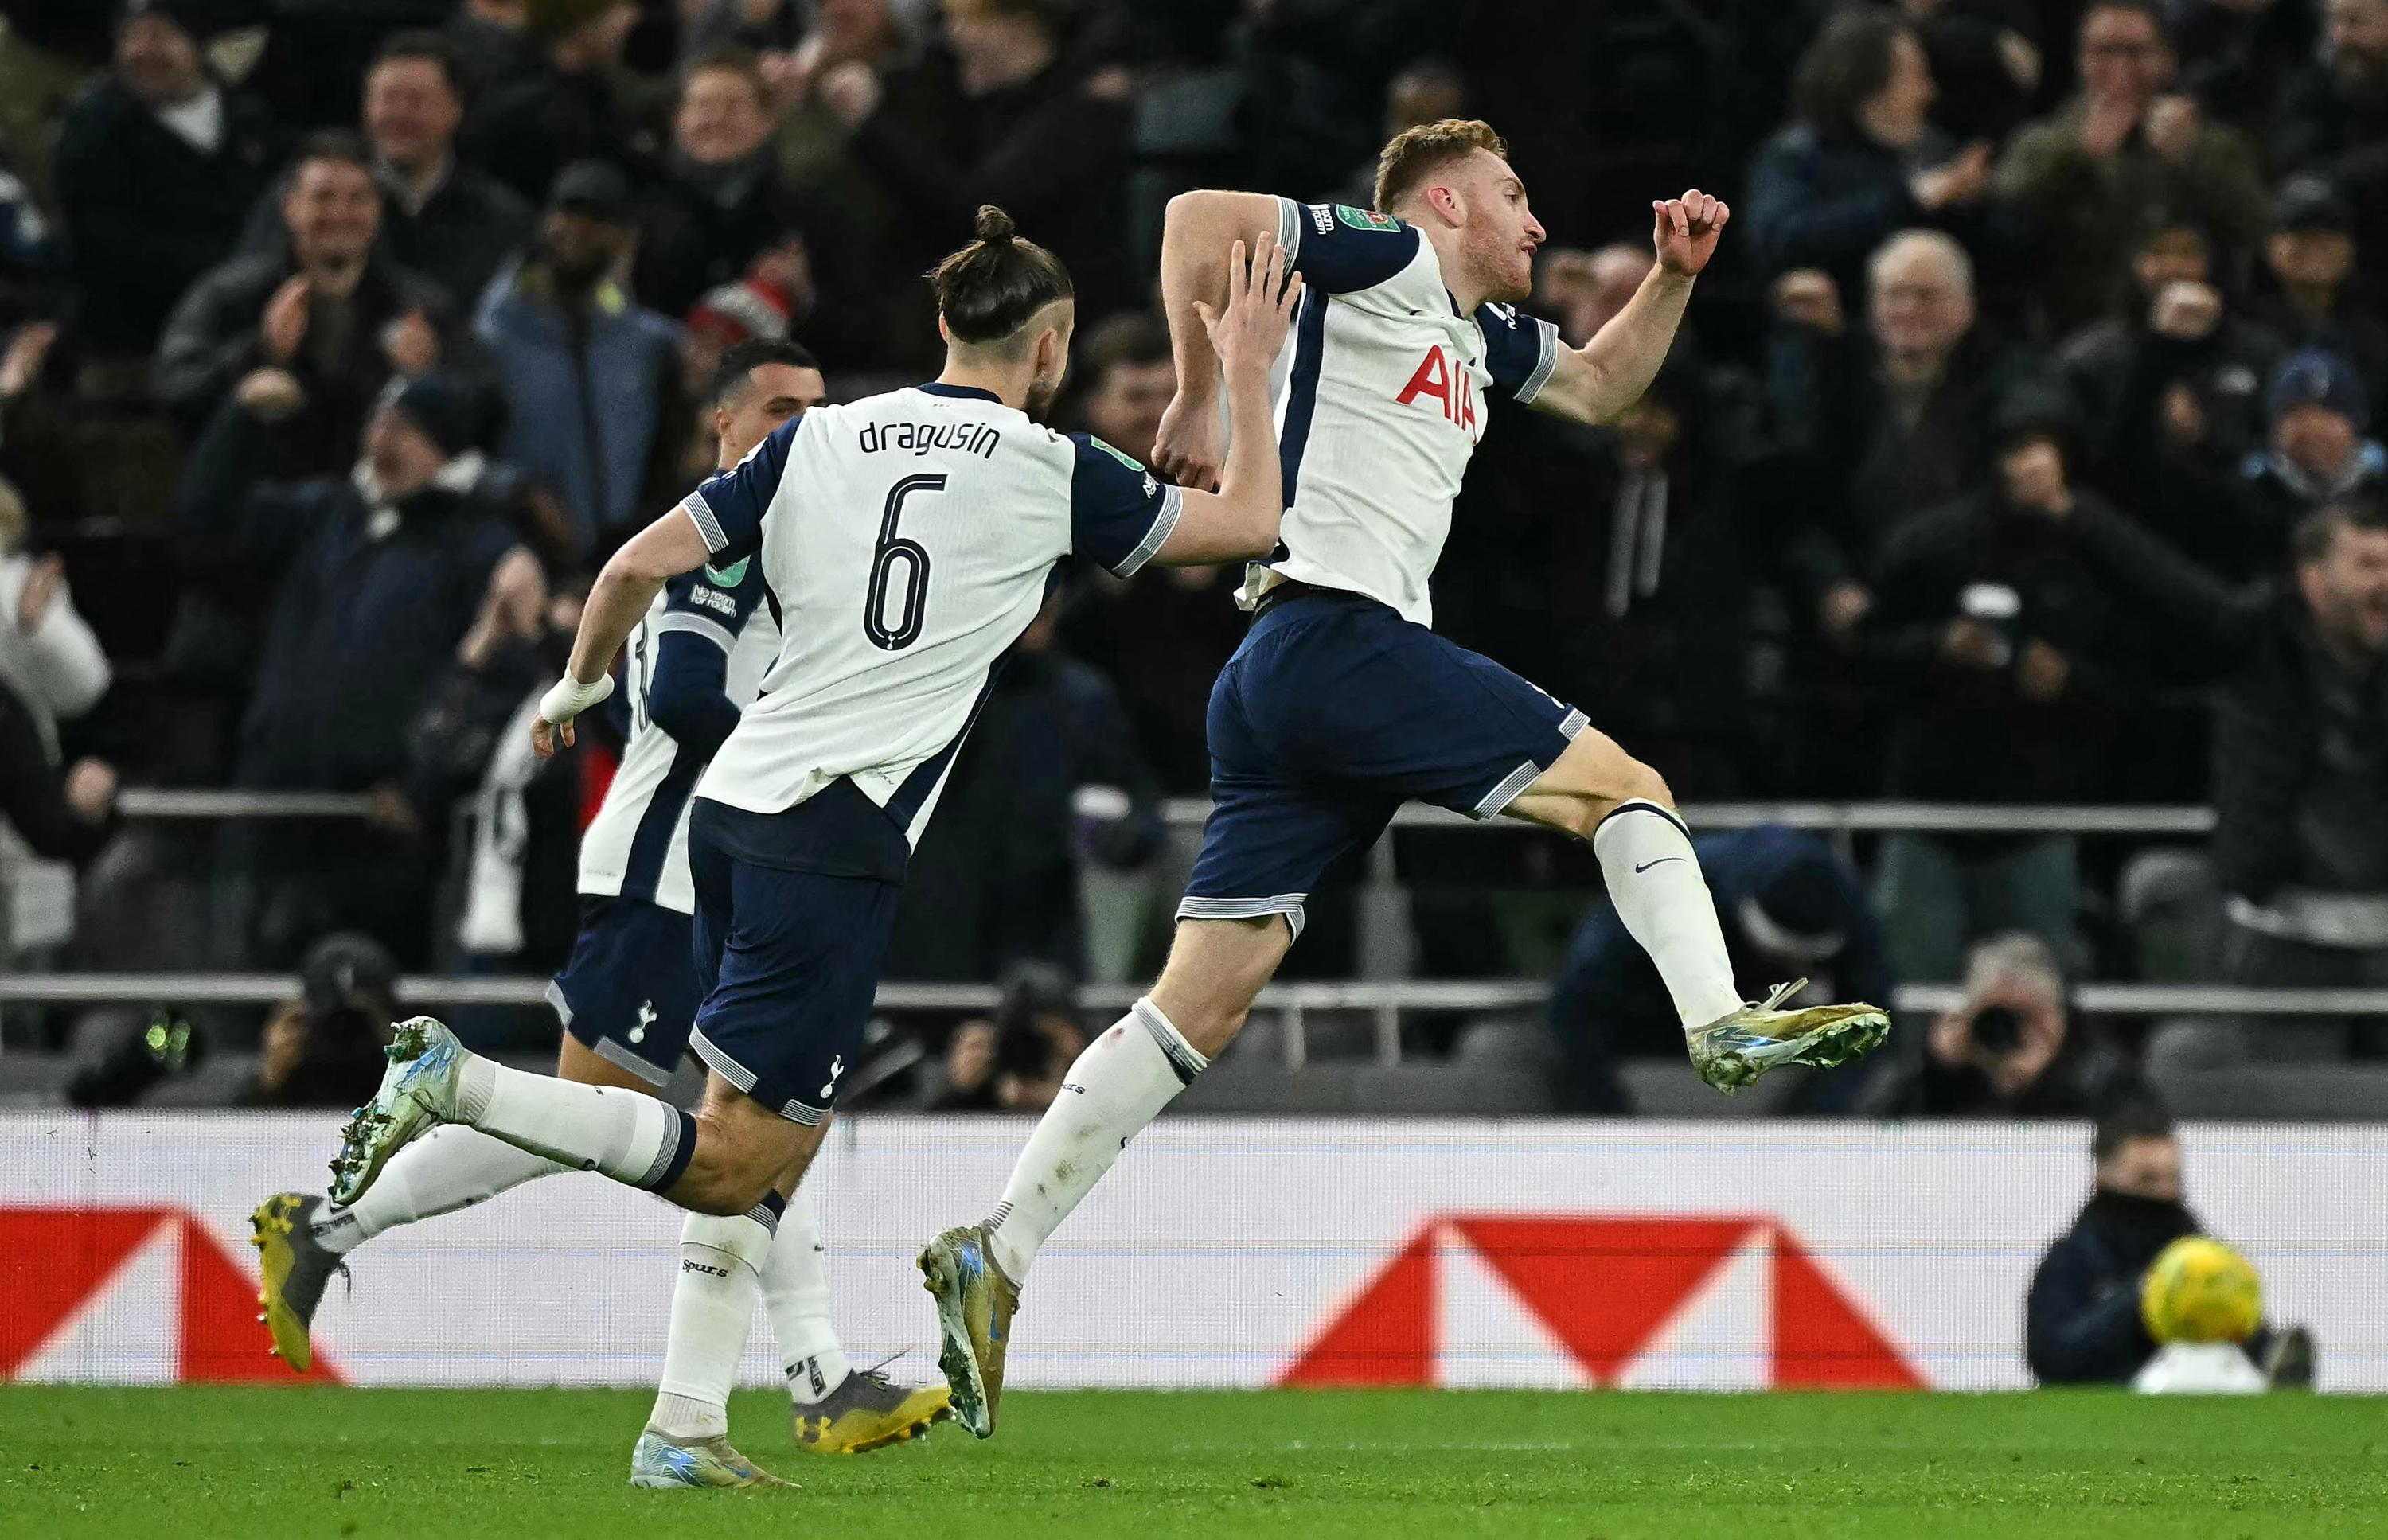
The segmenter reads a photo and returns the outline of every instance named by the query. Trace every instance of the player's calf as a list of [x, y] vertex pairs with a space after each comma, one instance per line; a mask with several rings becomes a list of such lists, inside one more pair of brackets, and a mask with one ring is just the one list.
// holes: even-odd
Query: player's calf
[[662, 1190], [667, 1200], [697, 1213], [718, 1216], [744, 1216], [784, 1186], [791, 1189], [807, 1167], [826, 1130], [826, 1122], [810, 1126], [793, 1122], [757, 1103], [716, 1074], [709, 1078], [705, 1104], [694, 1118], [696, 1145], [680, 1180]]

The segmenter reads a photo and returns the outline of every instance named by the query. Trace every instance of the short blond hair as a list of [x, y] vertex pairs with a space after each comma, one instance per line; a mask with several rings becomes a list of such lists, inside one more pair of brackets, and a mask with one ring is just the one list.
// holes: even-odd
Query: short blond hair
[[1506, 159], [1509, 151], [1505, 140], [1485, 121], [1479, 120], [1446, 119], [1404, 129], [1391, 139], [1380, 152], [1375, 192], [1376, 208], [1388, 211], [1416, 190], [1432, 173], [1480, 149]]

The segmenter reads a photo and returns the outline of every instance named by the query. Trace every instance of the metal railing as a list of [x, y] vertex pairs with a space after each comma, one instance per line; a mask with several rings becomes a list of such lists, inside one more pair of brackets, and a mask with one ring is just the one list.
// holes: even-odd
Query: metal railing
[[[1549, 997], [1549, 985], [1535, 979], [1462, 981], [1391, 979], [1272, 984], [1262, 991], [1255, 1008], [1278, 1018], [1287, 1067], [1299, 1069], [1308, 1061], [1307, 1017], [1315, 1011], [1368, 1012], [1374, 1020], [1378, 1061], [1391, 1065], [1401, 1061], [1399, 1020], [1402, 1011], [1483, 1013], [1541, 1009]], [[2086, 983], [2069, 991], [2074, 1008], [2093, 1015], [2305, 1016], [2388, 1015], [2388, 989], [2257, 989], [2216, 985]], [[0, 976], [0, 1004], [170, 1004], [175, 1005], [271, 1005], [298, 996], [298, 979], [286, 975], [159, 972]], [[398, 1000], [407, 1006], [460, 1005], [544, 1006], [545, 978], [414, 975], [399, 980]], [[988, 1011], [997, 1006], [1000, 992], [990, 985], [891, 983], [881, 986], [876, 1003], [883, 1011]], [[1937, 1012], [1958, 1004], [1962, 991], [1953, 984], [1900, 985], [1892, 1004], [1900, 1012]], [[1081, 1006], [1098, 1011], [1123, 1011], [1144, 991], [1139, 985], [1095, 985], [1080, 989]]]
[[[1695, 827], [1723, 830], [1774, 824], [1842, 835], [1885, 832], [1936, 832], [1983, 835], [2028, 833], [2195, 838], [2213, 832], [2214, 811], [2203, 806], [2047, 805], [1989, 805], [1879, 801], [1875, 802], [1692, 802], [1680, 811]], [[120, 807], [129, 818], [160, 820], [365, 816], [373, 799], [358, 793], [193, 789], [130, 788], [120, 794]], [[1413, 804], [1403, 807], [1392, 820], [1393, 828], [1503, 828], [1531, 830], [1539, 827], [1515, 819], [1478, 820], [1440, 808]], [[1211, 809], [1204, 798], [1179, 798], [1163, 802], [1163, 818], [1173, 827], [1199, 827]]]

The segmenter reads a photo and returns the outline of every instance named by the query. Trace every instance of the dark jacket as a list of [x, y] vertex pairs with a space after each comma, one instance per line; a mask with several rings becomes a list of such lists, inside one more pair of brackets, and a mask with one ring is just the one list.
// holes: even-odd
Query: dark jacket
[[1244, 576], [1241, 564], [1228, 564], [1204, 573], [1200, 586], [1189, 587], [1180, 579], [1184, 570], [1149, 566], [1124, 587], [1104, 578], [1093, 579], [1062, 617], [1062, 630], [1072, 650], [1117, 680], [1137, 745], [1168, 795], [1207, 795], [1210, 767], [1205, 726], [1209, 697], [1221, 670], [1241, 643], [1250, 623], [1234, 600]]
[[2078, 100], [2017, 133], [1998, 166], [1995, 188], [2013, 211], [2015, 237], [2028, 252], [2064, 253], [2064, 260], [2039, 260], [2032, 268], [2039, 311], [2050, 330], [2061, 335], [2090, 324], [2123, 303], [2132, 288], [2131, 257], [2150, 221], [2161, 216], [2193, 220], [2222, 246], [2225, 258], [2245, 258], [2269, 230], [2273, 211], [2254, 146], [2239, 130], [2209, 120], [2202, 125], [2189, 157], [2178, 165], [2157, 155], [2137, 132], [2109, 157], [2091, 158], [2079, 143], [2085, 108]]
[[2142, 1321], [2140, 1294], [2145, 1271], [2167, 1243], [2201, 1230], [2193, 1215], [2182, 1205], [2101, 1192], [2091, 1197], [2071, 1228], [2050, 1247], [2035, 1270], [2026, 1299], [2026, 1357], [2031, 1371], [2043, 1384], [2128, 1382], [2154, 1354], [2157, 1346]]
[[2064, 1043], [2040, 1075], [2010, 1098], [1975, 1064], [1947, 1065], [1921, 1044], [1895, 1063], [1886, 1065], [1868, 1086], [1859, 1109], [1873, 1117], [2085, 1118], [2094, 1115], [2120, 1082], [2120, 1062], [2110, 1050], [2084, 1038], [2080, 1022], [2071, 1022]]
[[1881, 242], [1901, 230], [1924, 226], [1946, 228], [1975, 249], [1986, 247], [1992, 231], [1977, 210], [1926, 211], [1916, 202], [1910, 183], [1914, 171], [1947, 159], [1953, 147], [1935, 134], [1911, 157], [1861, 135], [1829, 135], [1803, 123], [1785, 128], [1761, 146], [1751, 165], [1746, 198], [1752, 259], [1765, 279], [1797, 269], [1820, 268], [1835, 279], [1846, 307], [1861, 312], [1867, 290], [1866, 261]]
[[31, 850], [48, 860], [82, 861], [95, 853], [111, 838], [117, 820], [113, 814], [101, 823], [86, 822], [66, 803], [59, 776], [44, 755], [42, 731], [22, 701], [4, 684], [0, 684], [0, 820], [15, 829]]
[[371, 505], [354, 477], [259, 484], [273, 459], [272, 432], [228, 400], [194, 450], [186, 486], [184, 535], [198, 566], [237, 573], [236, 583], [273, 585], [271, 625], [243, 735], [236, 778], [244, 786], [353, 790], [401, 776], [408, 769], [410, 728], [482, 603], [490, 570], [516, 538], [504, 517], [466, 496], [434, 486], [387, 508]]
[[[326, 324], [326, 310], [318, 306], [295, 355], [286, 365], [305, 389], [306, 399], [284, 442], [293, 456], [280, 470], [286, 475], [327, 473], [350, 464], [372, 405], [394, 373], [381, 339], [386, 328], [410, 312], [421, 309], [441, 335], [443, 363], [459, 343], [449, 297], [429, 281], [375, 254], [344, 306], [345, 324]], [[246, 374], [268, 364], [261, 330], [264, 309], [276, 290], [296, 271], [286, 244], [272, 253], [238, 257], [203, 277], [176, 308], [160, 342], [155, 374], [159, 393], [171, 408], [193, 423], [204, 422]]]
[[1778, 324], [1769, 337], [1768, 385], [1781, 479], [1775, 489], [1795, 512], [1794, 527], [1785, 536], [1785, 559], [1802, 597], [1811, 601], [1835, 581], [1862, 577], [1887, 539], [1906, 522], [1981, 485], [1991, 475], [1997, 407], [2025, 372], [2025, 360], [1975, 330], [1959, 342], [1911, 428], [1894, 409], [1873, 339], [1852, 331], [1832, 338], [1802, 327]]
[[507, 459], [554, 493], [574, 525], [582, 550], [603, 549], [670, 507], [684, 487], [679, 463], [687, 437], [677, 329], [668, 320], [633, 301], [609, 279], [600, 284], [587, 309], [560, 304], [543, 265], [527, 263], [501, 273], [484, 296], [474, 327], [501, 379], [510, 420], [501, 444]]
[[[2010, 508], [1997, 492], [1985, 490], [1916, 518], [1891, 538], [1872, 576], [1876, 603], [1867, 619], [1862, 639], [1867, 660], [1894, 692], [1898, 706], [1888, 745], [1887, 793], [1927, 801], [2051, 802], [2095, 801], [2106, 791], [2111, 750], [2142, 692], [2147, 670], [2143, 627], [2080, 549], [2081, 537], [2068, 521]], [[2013, 589], [2021, 607], [2009, 630], [2014, 660], [2004, 668], [1986, 669], [1950, 661], [1941, 650], [1943, 634], [1962, 612], [1960, 596], [1978, 583]], [[2065, 659], [2070, 674], [2061, 696], [2044, 702], [2025, 696], [2018, 674], [2027, 640], [2041, 640]], [[2078, 488], [2076, 503], [2097, 503], [2096, 494]]]
[[2217, 819], [2213, 853], [2224, 890], [2261, 903], [2284, 885], [2333, 891], [2388, 892], [2388, 658], [2351, 666], [2327, 651], [2300, 597], [2289, 592], [2278, 598], [2248, 660], [2217, 692], [2213, 789]]
[[540, 56], [492, 82], [469, 111], [459, 139], [459, 154], [535, 205], [543, 203], [560, 169], [582, 158], [611, 160], [636, 173], [649, 162], [630, 116], [603, 75], [594, 72], [565, 73]]
[[[1746, 905], [1766, 893], [1808, 934], [1841, 936], [1840, 949], [1819, 963], [1801, 962], [1831, 999], [1889, 1001], [1894, 988], [1877, 922], [1858, 874], [1817, 834], [1768, 825], [1727, 834], [1703, 836], [1693, 841], [1744, 994], [1754, 998], [1781, 978], [1786, 960], [1770, 953], [1745, 923]], [[1561, 1091], [1569, 1110], [1617, 1115], [1633, 1110], [1614, 1069], [1619, 1058], [1679, 1054], [1679, 1022], [1665, 984], [1646, 953], [1626, 930], [1613, 905], [1603, 900], [1585, 918], [1554, 982], [1546, 1021], [1573, 1073], [1573, 1083]], [[1785, 893], [1796, 895], [1797, 908], [1785, 904]]]
[[57, 194], [83, 295], [78, 328], [92, 346], [108, 350], [148, 352], [176, 300], [233, 248], [249, 209], [273, 172], [282, 141], [263, 103], [238, 92], [224, 92], [222, 136], [215, 154], [203, 154], [162, 124], [151, 110], [111, 78], [97, 82], [76, 103], [62, 124], [57, 157]]
[[1003, 663], [911, 862], [886, 969], [889, 978], [984, 981], [1012, 963], [1032, 958], [1080, 971], [1079, 824], [1073, 800], [1081, 787], [1109, 786], [1128, 793], [1130, 814], [1088, 836], [1090, 857], [1117, 868], [1147, 858], [1161, 840], [1151, 777], [1137, 753], [1116, 692], [1103, 676], [1059, 650], [1019, 649]]
[[1057, 252], [1073, 274], [1081, 315], [1099, 317], [1138, 302], [1124, 213], [1132, 134], [1128, 104], [1088, 95], [1073, 68], [1061, 61], [1029, 81], [973, 97], [963, 95], [952, 57], [940, 50], [888, 82], [884, 102], [850, 140], [849, 152], [861, 170], [883, 184], [902, 212], [885, 258], [894, 271], [921, 271], [969, 238], [976, 208], [997, 203], [1014, 217], [1023, 234]]
[[2140, 501], [2156, 531], [2217, 576], [2236, 585], [2282, 576], [2288, 565], [2292, 533], [2305, 515], [2336, 498], [2352, 495], [2377, 496], [2388, 476], [2388, 448], [2366, 439], [2335, 476], [2325, 482], [2267, 448], [2229, 461], [2199, 447], [2166, 446], [2157, 459], [2152, 494]]
[[[531, 205], [504, 184], [470, 166], [451, 162], [447, 174], [419, 208], [411, 207], [387, 168], [375, 169], [383, 202], [376, 250], [397, 267], [422, 275], [457, 305], [470, 303], [532, 237], [536, 217]], [[260, 197], [251, 213], [240, 243], [244, 254], [259, 255], [281, 252], [288, 241], [280, 208], [286, 177]]]
[[883, 334], [876, 284], [857, 260], [864, 255], [847, 221], [829, 201], [790, 188], [780, 177], [776, 151], [768, 145], [747, 163], [721, 171], [680, 167], [658, 187], [642, 211], [633, 286], [642, 303], [678, 322], [712, 289], [741, 278], [757, 255], [792, 234], [802, 237], [817, 292], [812, 311], [794, 318], [794, 331], [830, 366], [882, 364], [875, 351]]
[[2267, 429], [2264, 386], [2286, 349], [2279, 334], [2240, 316], [2228, 315], [2204, 338], [2187, 339], [2163, 335], [2146, 326], [2143, 308], [2128, 317], [2111, 317], [2074, 335], [2057, 354], [2060, 374], [2083, 410], [2083, 441], [2090, 448], [2101, 484], [2116, 497], [2128, 497], [2144, 487], [2158, 452], [2162, 400], [2175, 385], [2186, 385], [2196, 398], [2205, 425], [2203, 450], [2232, 463], [2262, 447]]

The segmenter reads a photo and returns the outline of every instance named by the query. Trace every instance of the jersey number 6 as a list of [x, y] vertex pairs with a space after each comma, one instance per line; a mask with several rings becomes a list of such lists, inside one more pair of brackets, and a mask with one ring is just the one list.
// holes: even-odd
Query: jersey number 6
[[[918, 492], [942, 492], [948, 479], [941, 473], [907, 476], [894, 485], [887, 497], [871, 568], [863, 624], [867, 637], [876, 647], [892, 651], [907, 648], [918, 639], [922, 629], [931, 564], [928, 551], [917, 542], [898, 536], [897, 530], [906, 499]], [[904, 568], [901, 614], [891, 627], [886, 619], [887, 602], [898, 563]]]

